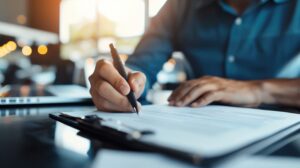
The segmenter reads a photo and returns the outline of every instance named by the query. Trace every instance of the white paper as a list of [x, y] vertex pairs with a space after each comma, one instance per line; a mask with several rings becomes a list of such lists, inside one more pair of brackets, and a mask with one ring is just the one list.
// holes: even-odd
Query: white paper
[[[132, 113], [118, 113], [96, 112], [92, 113], [106, 119], [112, 119], [117, 120], [130, 126], [139, 129], [153, 130], [156, 134], [146, 136], [141, 139], [142, 141], [154, 143], [190, 152], [199, 154], [206, 157], [212, 157], [225, 154], [231, 152], [261, 139], [269, 136], [288, 127], [300, 122], [300, 115], [282, 112], [233, 107], [223, 106], [209, 106], [198, 108], [181, 107], [181, 108], [164, 105], [152, 105], [148, 106], [143, 106], [142, 111], [139, 115]], [[70, 113], [70, 115], [86, 115], [91, 113]]]
[[[118, 151], [112, 150], [100, 150], [97, 155], [91, 167], [92, 168], [113, 168], [128, 167], [132, 168], [136, 167], [149, 168], [195, 168], [195, 166], [182, 162], [157, 154], [146, 153], [138, 152]], [[216, 165], [212, 168], [274, 168], [299, 168], [300, 162], [298, 158], [289, 157], [269, 156], [249, 156], [245, 157], [241, 157], [228, 162], [224, 162], [218, 165]]]
[[158, 154], [137, 152], [126, 152], [122, 151], [104, 150], [100, 150], [97, 154], [97, 155], [94, 162], [91, 167], [94, 168], [148, 168], [194, 168], [196, 167], [185, 163], [162, 156]]
[[289, 157], [271, 156], [247, 156], [249, 157], [244, 157], [238, 158], [228, 162], [220, 164], [220, 165], [213, 167], [216, 168], [299, 168], [300, 166], [300, 159], [295, 157]]

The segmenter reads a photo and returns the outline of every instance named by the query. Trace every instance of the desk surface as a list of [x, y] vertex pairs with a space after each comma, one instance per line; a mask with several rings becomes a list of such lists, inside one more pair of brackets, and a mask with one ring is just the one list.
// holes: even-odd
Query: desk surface
[[38, 108], [7, 108], [5, 109], [1, 108], [0, 129], [0, 167], [54, 167], [59, 168], [70, 167], [77, 168], [88, 167], [91, 161], [87, 155], [83, 153], [85, 149], [80, 147], [80, 142], [74, 146], [67, 145], [68, 143], [76, 142], [72, 138], [76, 137], [81, 138], [72, 130], [64, 129], [63, 127], [59, 127], [54, 121], [48, 118], [48, 113], [55, 112], [78, 110], [84, 110], [93, 109], [93, 107], [84, 106], [70, 107], [61, 106], [59, 107], [54, 107], [48, 108], [44, 107]]
[[[94, 110], [94, 107], [88, 106], [58, 106], [56, 107], [10, 108], [0, 108], [0, 167], [28, 167], [32, 168], [49, 167], [62, 168], [66, 167], [79, 168], [89, 167], [93, 161], [96, 151], [102, 148], [121, 148], [114, 145], [95, 140], [91, 140], [78, 135], [78, 131], [67, 126], [56, 122], [48, 118], [48, 114], [53, 112], [87, 110]], [[290, 156], [300, 157], [300, 130], [298, 136], [299, 138], [279, 149], [271, 152], [271, 155]]]

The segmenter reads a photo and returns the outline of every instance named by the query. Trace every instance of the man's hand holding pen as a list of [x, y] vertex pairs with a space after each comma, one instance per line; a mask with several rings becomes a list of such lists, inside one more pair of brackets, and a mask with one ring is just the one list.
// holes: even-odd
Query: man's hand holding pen
[[[126, 96], [128, 95], [131, 89], [132, 89], [136, 98], [140, 97], [144, 90], [145, 85], [146, 81], [146, 77], [143, 73], [139, 72], [134, 72], [128, 68], [126, 68], [128, 75], [128, 82], [122, 77], [110, 61], [103, 60], [98, 61], [94, 72], [89, 78], [91, 85], [90, 93], [91, 93], [94, 103], [99, 110], [106, 111], [114, 111], [118, 112], [125, 111], [132, 111], [132, 108]], [[139, 107], [140, 109], [140, 103], [138, 103]]]

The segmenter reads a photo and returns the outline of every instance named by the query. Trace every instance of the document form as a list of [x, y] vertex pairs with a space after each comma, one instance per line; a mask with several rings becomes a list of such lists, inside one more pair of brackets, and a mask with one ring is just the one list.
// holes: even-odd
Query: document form
[[119, 113], [97, 112], [88, 112], [68, 113], [71, 115], [75, 115], [79, 116], [86, 115], [95, 114], [102, 118], [107, 119], [114, 120], [132, 127], [139, 129], [153, 130], [155, 134], [142, 137], [140, 141], [148, 142], [198, 154], [207, 157], [214, 157], [223, 155], [237, 150], [250, 144], [279, 132], [300, 122], [300, 115], [291, 113], [234, 107], [213, 105], [199, 108], [181, 107], [173, 107], [165, 105], [151, 105], [147, 106], [143, 106], [139, 116], [133, 113]]

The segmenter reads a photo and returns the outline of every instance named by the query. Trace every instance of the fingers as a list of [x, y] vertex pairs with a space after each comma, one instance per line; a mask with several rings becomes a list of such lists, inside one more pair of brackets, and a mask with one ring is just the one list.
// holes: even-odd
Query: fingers
[[129, 75], [128, 82], [131, 88], [134, 92], [136, 97], [139, 98], [143, 92], [145, 87], [146, 80], [146, 76], [143, 73], [139, 72], [133, 72], [135, 73], [130, 73]]
[[187, 94], [191, 89], [194, 89], [192, 88], [198, 84], [196, 83], [195, 83], [191, 81], [189, 82], [187, 82], [180, 85], [176, 90], [172, 92], [171, 96], [168, 98], [168, 102], [169, 101], [171, 105], [176, 105], [181, 106], [182, 103], [181, 98]]
[[98, 60], [96, 67], [95, 72], [99, 77], [100, 78], [106, 81], [112, 85], [117, 91], [123, 95], [128, 95], [129, 91], [130, 93], [130, 88], [128, 83], [126, 81], [119, 73], [115, 68], [111, 62], [104, 60], [100, 60], [99, 62]]
[[98, 110], [103, 111], [117, 112], [121, 112], [128, 111], [128, 112], [132, 111], [130, 106], [116, 106], [115, 104], [104, 98], [96, 92], [92, 92], [92, 95], [93, 101]]
[[209, 95], [222, 89], [225, 80], [220, 79], [222, 78], [206, 76], [199, 79], [193, 80], [186, 82], [178, 87], [171, 95], [168, 100], [169, 100], [170, 105], [181, 106], [185, 106], [190, 105], [196, 101], [198, 102], [193, 105], [198, 106], [197, 104], [199, 104], [200, 98], [205, 97], [206, 97], [206, 94], [210, 93]]
[[199, 98], [190, 105], [193, 107], [205, 106], [212, 103], [213, 102], [219, 101], [221, 100], [223, 96], [223, 92], [219, 91], [212, 91], [214, 92], [209, 92], [205, 94], [201, 97]]
[[109, 101], [116, 106], [116, 105], [118, 106], [125, 107], [130, 106], [129, 102], [126, 96], [122, 95], [117, 91], [114, 89], [112, 85], [111, 85], [107, 82], [102, 80], [98, 80], [94, 86], [94, 88], [93, 88], [97, 94]]
[[198, 98], [202, 96], [206, 93], [208, 92], [212, 92], [218, 89], [216, 85], [214, 84], [209, 84], [205, 85], [202, 85], [204, 86], [198, 85], [197, 85], [187, 93], [180, 99], [181, 103], [181, 106], [186, 106], [190, 104], [196, 100]]
[[217, 82], [218, 78], [216, 77], [206, 76], [202, 77], [203, 78], [188, 81], [180, 85], [171, 95], [168, 100], [172, 105], [171, 101], [172, 103], [176, 102], [180, 104], [184, 104], [183, 103], [181, 100], [184, 96], [197, 86], [204, 86], [208, 84], [213, 84], [211, 83]]

